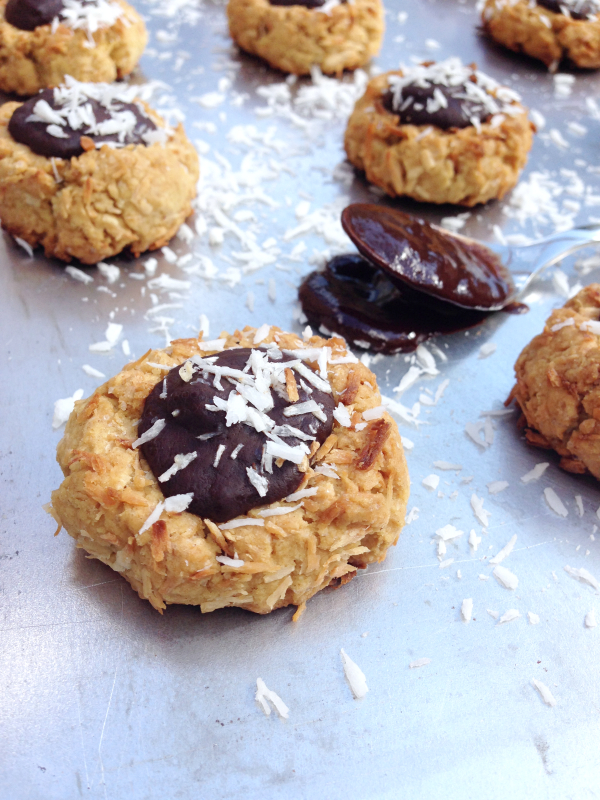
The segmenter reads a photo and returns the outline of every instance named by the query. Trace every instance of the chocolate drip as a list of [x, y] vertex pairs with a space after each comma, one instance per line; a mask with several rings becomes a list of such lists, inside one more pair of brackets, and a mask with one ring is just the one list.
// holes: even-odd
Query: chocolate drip
[[[285, 460], [280, 467], [273, 461], [272, 474], [262, 469], [261, 462], [267, 437], [248, 424], [236, 423], [227, 428], [225, 411], [208, 411], [206, 405], [213, 405], [215, 395], [226, 401], [235, 387], [222, 377], [223, 390], [217, 390], [213, 384], [213, 375], [203, 378], [201, 368], [187, 384], [180, 376], [178, 365], [166, 375], [166, 399], [162, 379], [154, 388], [146, 400], [138, 431], [140, 436], [159, 419], [166, 419], [165, 428], [157, 437], [143, 444], [140, 449], [157, 479], [174, 464], [175, 456], [197, 452], [197, 458], [160, 485], [165, 497], [193, 492], [194, 496], [188, 511], [216, 522], [223, 522], [244, 514], [253, 508], [279, 501], [297, 489], [303, 477], [296, 464]], [[332, 431], [334, 403], [333, 396], [313, 388], [312, 393], [305, 391], [298, 382], [299, 402], [314, 400], [322, 406], [327, 422], [320, 421], [311, 413], [288, 417], [282, 412], [291, 403], [273, 391], [274, 408], [267, 414], [278, 425], [290, 425], [322, 443]], [[215, 364], [243, 371], [252, 351], [247, 348], [237, 348], [218, 353]], [[266, 496], [261, 497], [249, 480], [247, 470], [250, 466], [269, 482]], [[291, 446], [297, 446], [301, 439], [287, 436], [282, 440]], [[225, 447], [217, 466], [213, 466], [220, 445]], [[215, 435], [204, 441], [196, 437], [211, 433]], [[233, 460], [230, 455], [239, 445], [243, 445]], [[288, 363], [290, 358], [285, 358], [277, 363]]]
[[496, 310], [507, 304], [515, 293], [514, 284], [498, 258], [491, 250], [476, 242], [441, 230], [424, 221], [399, 211], [372, 204], [355, 203], [342, 211], [342, 226], [363, 256], [370, 262], [384, 270], [391, 281], [396, 284], [405, 292], [412, 290], [464, 308], [484, 310]]
[[584, 20], [588, 19], [589, 15], [596, 15], [600, 10], [600, 4], [597, 2], [590, 2], [590, 0], [571, 0], [571, 2], [563, 0], [537, 0], [537, 5], [542, 6], [555, 13], [559, 14], [563, 14], [563, 7], [569, 11], [571, 17], [576, 20]]
[[63, 4], [62, 0], [8, 0], [5, 9], [5, 18], [8, 23], [21, 30], [31, 31], [40, 26], [50, 24], [55, 17], [63, 10]]
[[[463, 86], [447, 86], [436, 84], [426, 86], [410, 85], [403, 87], [401, 103], [396, 105], [394, 91], [390, 88], [382, 95], [382, 103], [386, 110], [399, 116], [401, 124], [426, 125], [432, 125], [445, 130], [452, 128], [464, 128], [473, 124], [473, 119], [483, 123], [489, 116], [489, 111], [484, 109], [482, 105], [465, 98]], [[436, 99], [439, 92], [445, 98], [446, 106], [441, 105]]]
[[[48, 132], [49, 122], [27, 121], [33, 113], [34, 107], [39, 100], [44, 100], [54, 109], [60, 107], [54, 102], [54, 89], [46, 89], [28, 100], [15, 110], [9, 122], [8, 129], [13, 139], [28, 146], [31, 150], [39, 155], [66, 159], [79, 156], [84, 152], [81, 142], [82, 136], [89, 137], [94, 143], [119, 142], [119, 134], [97, 135], [88, 132], [87, 126], [74, 130], [69, 125], [57, 126], [66, 137], [60, 138]], [[143, 134], [156, 129], [156, 125], [142, 110], [137, 104], [115, 100], [110, 107], [117, 111], [130, 111], [136, 117], [136, 126], [124, 139], [124, 144], [144, 144]], [[111, 119], [111, 114], [103, 105], [93, 98], [88, 98], [87, 102], [91, 106], [97, 123]]]
[[419, 344], [438, 334], [447, 334], [473, 327], [488, 317], [485, 312], [468, 310], [435, 300], [422, 293], [407, 292], [391, 282], [385, 273], [358, 255], [344, 255], [333, 258], [327, 265], [324, 272], [313, 272], [302, 283], [299, 292], [302, 308], [312, 326], [318, 329], [320, 325], [342, 335], [353, 344], [376, 352], [389, 353], [414, 350]]

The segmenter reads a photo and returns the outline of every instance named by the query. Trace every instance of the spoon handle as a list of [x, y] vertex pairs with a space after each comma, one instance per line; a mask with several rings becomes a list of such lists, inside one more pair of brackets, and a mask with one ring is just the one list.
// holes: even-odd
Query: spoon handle
[[581, 248], [600, 241], [600, 226], [587, 226], [558, 232], [546, 238], [529, 245], [511, 247], [505, 265], [511, 272], [519, 291], [523, 291], [540, 272]]

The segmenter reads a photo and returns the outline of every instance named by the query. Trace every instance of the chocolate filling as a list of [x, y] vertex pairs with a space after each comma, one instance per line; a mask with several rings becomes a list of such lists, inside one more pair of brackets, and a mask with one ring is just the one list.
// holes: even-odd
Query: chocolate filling
[[[270, 4], [274, 6], [302, 6], [311, 9], [322, 7], [328, 0], [269, 0]], [[342, 4], [346, 2], [346, 0], [341, 0]]]
[[322, 272], [312, 272], [301, 284], [299, 294], [302, 308], [310, 324], [318, 329], [320, 325], [343, 336], [354, 345], [388, 354], [403, 351], [412, 351], [421, 343], [438, 334], [448, 334], [476, 326], [488, 316], [485, 312], [462, 309], [448, 303], [436, 302], [424, 294], [404, 291], [392, 282], [385, 273], [357, 254], [335, 256]]
[[[145, 144], [143, 135], [158, 128], [137, 104], [113, 100], [109, 110], [98, 101], [90, 97], [86, 99], [86, 107], [90, 107], [97, 124], [113, 119], [111, 111], [122, 112], [131, 112], [135, 118], [135, 126], [122, 137], [118, 133], [108, 134], [93, 133], [89, 125], [85, 124], [74, 130], [69, 124], [61, 125], [53, 125], [45, 121], [33, 121], [28, 119], [33, 115], [35, 105], [41, 100], [46, 101], [53, 110], [62, 110], [63, 106], [55, 101], [55, 92], [60, 90], [46, 89], [28, 100], [15, 110], [9, 122], [8, 129], [13, 139], [27, 146], [38, 155], [67, 159], [81, 155], [84, 151], [81, 141], [82, 136], [89, 138], [95, 144], [110, 142], [117, 142], [121, 144]], [[60, 132], [63, 136], [56, 136], [48, 132], [49, 128]]]
[[[193, 492], [194, 497], [187, 511], [216, 522], [224, 522], [246, 513], [253, 508], [278, 501], [297, 490], [303, 476], [296, 464], [285, 459], [280, 467], [273, 459], [272, 474], [263, 467], [263, 450], [268, 440], [266, 435], [243, 421], [226, 426], [226, 412], [206, 409], [215, 404], [215, 396], [226, 402], [235, 386], [222, 376], [222, 390], [214, 387], [215, 374], [203, 373], [201, 365], [188, 383], [180, 375], [181, 365], [170, 370], [166, 377], [166, 384], [161, 380], [147, 397], [138, 429], [139, 437], [158, 420], [165, 419], [167, 424], [157, 437], [141, 445], [140, 449], [157, 479], [173, 466], [176, 456], [197, 452], [197, 458], [160, 485], [165, 497]], [[275, 391], [271, 391], [274, 407], [266, 413], [279, 426], [292, 426], [321, 444], [332, 431], [335, 404], [332, 395], [321, 391], [311, 385], [312, 393], [301, 387], [300, 374], [296, 373], [299, 403], [315, 399], [327, 417], [325, 423], [310, 413], [286, 417], [283, 412], [292, 403]], [[244, 371], [252, 351], [246, 347], [219, 352], [214, 364]], [[262, 497], [249, 479], [247, 468], [252, 468], [269, 483], [266, 492]], [[303, 441], [309, 448], [313, 441], [285, 435], [280, 438], [294, 448]], [[289, 355], [277, 360], [273, 358], [272, 363], [283, 364], [291, 362]], [[216, 468], [214, 465], [220, 446], [224, 446]], [[205, 434], [215, 434], [206, 439], [198, 439]], [[240, 444], [236, 457], [231, 457]]]
[[64, 6], [62, 0], [8, 0], [5, 9], [5, 18], [8, 23], [21, 30], [31, 31], [40, 26], [50, 24], [55, 17], [59, 15]]
[[600, 10], [600, 3], [589, 0], [537, 0], [537, 5], [542, 6], [555, 13], [562, 14], [565, 7], [568, 10], [572, 18], [578, 20], [587, 20], [590, 15], [596, 15]]
[[[399, 115], [401, 124], [432, 125], [445, 130], [452, 128], [464, 128], [473, 124], [473, 119], [483, 123], [489, 116], [489, 111], [480, 104], [465, 97], [464, 86], [447, 86], [439, 84], [432, 84], [425, 87], [413, 84], [403, 87], [401, 97], [398, 102], [396, 94], [391, 87], [382, 95], [382, 103], [387, 111]], [[439, 100], [440, 94], [444, 97], [444, 101]]]
[[410, 290], [429, 295], [439, 300], [472, 310], [497, 310], [509, 303], [516, 291], [510, 275], [493, 252], [478, 242], [454, 235], [433, 226], [425, 221], [399, 211], [373, 204], [355, 203], [345, 208], [342, 214], [342, 226], [360, 252], [368, 261], [384, 270], [389, 279], [405, 292]]

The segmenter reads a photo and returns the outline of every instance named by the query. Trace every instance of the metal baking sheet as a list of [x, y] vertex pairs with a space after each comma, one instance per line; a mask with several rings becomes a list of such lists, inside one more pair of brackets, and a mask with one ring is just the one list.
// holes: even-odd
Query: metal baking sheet
[[[122, 324], [133, 355], [198, 329], [200, 313], [209, 316], [212, 332], [265, 322], [300, 331], [295, 295], [301, 276], [344, 241], [327, 220], [350, 200], [378, 198], [343, 161], [344, 98], [330, 90], [320, 124], [302, 105], [300, 87], [235, 49], [227, 37], [224, 7], [188, 0], [138, 2], [152, 35], [136, 82], [155, 81], [154, 105], [183, 120], [190, 138], [199, 140], [205, 184], [200, 198], [208, 233], [172, 243], [180, 265], [160, 254], [157, 273], [189, 284], [150, 283], [143, 262], [116, 258], [121, 277], [112, 285], [90, 268], [91, 283], [76, 282], [58, 262], [28, 256], [5, 234], [0, 243], [3, 362], [1, 607], [2, 643], [0, 795], [11, 800], [86, 798], [422, 798], [593, 798], [599, 796], [600, 630], [584, 628], [585, 613], [600, 608], [595, 590], [570, 578], [563, 567], [583, 567], [600, 579], [597, 481], [560, 472], [555, 455], [527, 448], [511, 416], [495, 419], [494, 443], [483, 449], [465, 435], [465, 424], [502, 405], [511, 388], [514, 359], [567, 289], [599, 275], [579, 273], [573, 258], [532, 286], [526, 316], [494, 315], [477, 330], [436, 341], [448, 360], [437, 358], [439, 376], [423, 378], [399, 399], [408, 407], [450, 379], [437, 406], [421, 406], [419, 427], [400, 423], [401, 433], [415, 444], [407, 455], [413, 484], [409, 507], [421, 509], [382, 565], [374, 565], [340, 590], [320, 593], [296, 625], [288, 608], [263, 618], [235, 608], [203, 616], [195, 608], [171, 607], [161, 617], [108, 567], [85, 558], [65, 533], [53, 539], [53, 522], [41, 508], [62, 478], [53, 457], [60, 432], [51, 431], [53, 402], [81, 388], [89, 395], [100, 381], [81, 371], [85, 363], [109, 376], [128, 360], [119, 345], [108, 355], [90, 353], [88, 344], [102, 340], [109, 319]], [[499, 49], [479, 36], [474, 2], [388, 0], [385, 44], [372, 69], [391, 69], [402, 61], [458, 55], [512, 86], [546, 118], [522, 180], [546, 185], [547, 194], [529, 193], [538, 213], [527, 220], [508, 199], [470, 212], [461, 232], [482, 238], [547, 234], [559, 226], [589, 223], [599, 214], [598, 123], [592, 102], [600, 87], [598, 74], [575, 72], [570, 94], [557, 97], [554, 79], [538, 64]], [[520, 578], [517, 591], [507, 591], [490, 576], [489, 560], [515, 533], [518, 544], [504, 564]], [[254, 232], [258, 254], [271, 253], [260, 268], [246, 237], [227, 231], [220, 247], [217, 214], [234, 192], [241, 200], [227, 212], [243, 232]], [[253, 699], [258, 676], [290, 706], [289, 721], [265, 716]], [[371, 366], [389, 397], [409, 366], [404, 356], [378, 358]], [[436, 529], [450, 522], [466, 533], [447, 549], [454, 563], [441, 570], [432, 537]], [[341, 647], [364, 671], [370, 692], [355, 702], [342, 672]], [[396, 202], [435, 221], [464, 212]], [[469, 500], [475, 492], [491, 515], [486, 534], [473, 515]], [[545, 487], [554, 488], [569, 512], [558, 518], [542, 498]], [[540, 461], [552, 462], [542, 479], [526, 485], [519, 478]], [[534, 677], [550, 687], [557, 706], [546, 706], [531, 684]], [[499, 627], [487, 611], [519, 610], [522, 617]], [[464, 598], [473, 598], [473, 621], [465, 625], [459, 612]], [[485, 485], [498, 479], [510, 482], [506, 491], [492, 496]], [[441, 476], [438, 491], [428, 491], [421, 481], [432, 472]], [[461, 464], [461, 471], [443, 472], [432, 465], [437, 459]], [[476, 553], [466, 543], [471, 528], [483, 538]], [[498, 345], [492, 356], [479, 358], [485, 342]], [[419, 657], [432, 661], [417, 670], [408, 666]], [[539, 625], [528, 623], [527, 611], [540, 615]], [[578, 516], [575, 495], [581, 495], [584, 515]]]

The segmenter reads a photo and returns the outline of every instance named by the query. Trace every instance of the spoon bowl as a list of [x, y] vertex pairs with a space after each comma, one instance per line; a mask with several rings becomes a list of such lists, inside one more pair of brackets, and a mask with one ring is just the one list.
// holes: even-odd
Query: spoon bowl
[[390, 280], [405, 290], [409, 289], [465, 309], [483, 311], [497, 311], [512, 305], [540, 272], [580, 248], [600, 240], [600, 226], [591, 226], [560, 232], [528, 245], [512, 246], [501, 244], [487, 244], [446, 230], [403, 212], [374, 204], [356, 203], [346, 207], [342, 213], [342, 226], [362, 255], [385, 272]]

